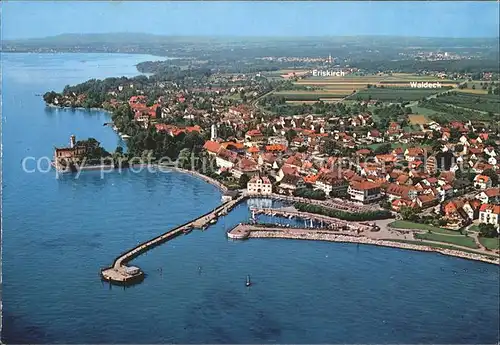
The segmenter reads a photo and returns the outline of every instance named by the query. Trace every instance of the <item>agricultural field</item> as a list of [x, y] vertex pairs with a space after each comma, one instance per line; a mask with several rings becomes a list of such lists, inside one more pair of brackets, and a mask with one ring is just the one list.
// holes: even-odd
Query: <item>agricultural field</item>
[[467, 89], [457, 89], [456, 91], [461, 93], [472, 94], [480, 94], [484, 95], [488, 94], [487, 90], [479, 89], [465, 88]]
[[419, 82], [417, 83], [425, 82], [429, 82], [433, 83], [440, 82], [443, 88], [444, 87], [454, 88], [458, 86], [457, 82], [451, 81], [432, 81], [428, 80], [418, 81], [413, 80], [411, 81], [384, 81], [386, 80], [379, 82], [379, 86], [390, 87], [411, 87], [411, 83], [414, 82]]
[[500, 113], [500, 100], [498, 95], [478, 94], [460, 93], [452, 93], [436, 97], [436, 101], [439, 103], [448, 104], [459, 107], [476, 110], [484, 112]]
[[428, 118], [425, 115], [421, 114], [410, 114], [409, 116], [408, 114], [409, 122], [413, 125], [421, 125], [426, 124], [430, 122]]
[[371, 88], [359, 91], [347, 98], [350, 99], [371, 100], [379, 100], [384, 102], [415, 101], [432, 95], [443, 91], [444, 88], [438, 89], [427, 89], [405, 88]]
[[[286, 103], [289, 104], [295, 105], [308, 104], [313, 104], [319, 102], [315, 100], [310, 101], [312, 100], [303, 101], [305, 100], [287, 100]], [[337, 103], [342, 101], [344, 99], [342, 98], [322, 98], [318, 100], [321, 101], [325, 103]]]
[[492, 84], [491, 82], [487, 81], [467, 81], [465, 85], [466, 85], [466, 88], [460, 89], [456, 89], [457, 92], [472, 94], [477, 95], [475, 94], [486, 95], [488, 94], [488, 89]]
[[[281, 95], [290, 103], [295, 104], [301, 101], [317, 101], [321, 100], [336, 102], [343, 98], [347, 100], [379, 100], [383, 102], [394, 102], [415, 101], [447, 90], [456, 89], [460, 81], [447, 79], [441, 79], [437, 77], [403, 73], [398, 73], [390, 75], [377, 75], [379, 74], [368, 75], [348, 74], [341, 77], [335, 76], [325, 77], [308, 75], [307, 77], [297, 80], [292, 84], [302, 87], [309, 87], [317, 89], [312, 91], [300, 90], [291, 90], [274, 92], [275, 95]], [[440, 82], [443, 88], [437, 89], [428, 89], [412, 88], [410, 82]], [[287, 70], [273, 72], [275, 75], [279, 73], [283, 75], [292, 72], [299, 73], [307, 70]], [[373, 86], [368, 89], [368, 85]]]
[[293, 90], [274, 92], [273, 95], [280, 96], [284, 97], [286, 101], [314, 101], [335, 99], [336, 100], [340, 100], [344, 98], [350, 94], [350, 92], [334, 90], [317, 90], [313, 91]]

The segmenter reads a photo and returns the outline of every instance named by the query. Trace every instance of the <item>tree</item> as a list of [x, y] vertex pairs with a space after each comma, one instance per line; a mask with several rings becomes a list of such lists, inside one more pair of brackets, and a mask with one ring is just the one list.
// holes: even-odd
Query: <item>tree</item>
[[417, 212], [415, 208], [404, 206], [403, 205], [400, 209], [400, 213], [403, 220], [412, 221], [418, 220], [417, 219]]
[[122, 154], [123, 154], [123, 147], [119, 146], [115, 149], [115, 153]]
[[479, 227], [479, 231], [481, 236], [483, 237], [492, 238], [499, 237], [499, 233], [498, 232], [493, 224], [480, 224]]
[[392, 149], [392, 145], [390, 143], [386, 143], [379, 146], [374, 150], [374, 154], [378, 155], [379, 154], [385, 154], [389, 153]]
[[250, 179], [246, 174], [243, 174], [239, 179], [239, 184], [240, 188], [245, 189], [247, 188], [247, 185]]
[[494, 170], [490, 169], [487, 169], [483, 171], [482, 174], [483, 175], [490, 177], [490, 178], [492, 182], [492, 186], [495, 187], [498, 185], [498, 181], [499, 181], [498, 175]]
[[285, 138], [287, 139], [288, 143], [292, 143], [290, 142], [297, 136], [297, 132], [295, 130], [292, 129], [288, 130], [285, 134]]

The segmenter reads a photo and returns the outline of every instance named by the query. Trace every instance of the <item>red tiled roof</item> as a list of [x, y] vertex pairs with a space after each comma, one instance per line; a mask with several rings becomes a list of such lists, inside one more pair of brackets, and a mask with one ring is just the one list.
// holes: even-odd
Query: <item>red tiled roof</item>
[[485, 175], [477, 175], [476, 177], [475, 175], [474, 181], [478, 182], [487, 183], [490, 179], [490, 177]]
[[369, 181], [358, 182], [354, 181], [350, 183], [351, 188], [357, 190], [363, 190], [380, 189], [380, 185]]
[[492, 211], [490, 212], [498, 215], [499, 213], [500, 215], [500, 205], [483, 204], [480, 208], [480, 212]]
[[251, 130], [246, 133], [246, 135], [251, 136], [262, 136], [262, 134], [259, 130], [255, 129], [256, 130]]
[[259, 148], [255, 146], [252, 146], [250, 147], [246, 150], [250, 153], [256, 153], [260, 152], [260, 149]]
[[265, 147], [266, 151], [286, 151], [286, 147], [283, 145], [279, 144], [276, 144], [272, 145], [268, 145]]
[[399, 185], [392, 183], [387, 186], [386, 193], [392, 195], [398, 196], [404, 198], [408, 198], [408, 195], [410, 191], [414, 190], [414, 188], [412, 187], [401, 185]]
[[500, 196], [500, 188], [490, 188], [485, 190], [484, 189], [484, 193], [489, 197], [495, 197]]
[[293, 175], [297, 174], [297, 168], [289, 165], [287, 165], [286, 164], [281, 167], [282, 172], [286, 175]]
[[204, 145], [204, 149], [213, 153], [217, 153], [221, 147], [222, 146], [218, 143], [214, 141], [206, 141]]

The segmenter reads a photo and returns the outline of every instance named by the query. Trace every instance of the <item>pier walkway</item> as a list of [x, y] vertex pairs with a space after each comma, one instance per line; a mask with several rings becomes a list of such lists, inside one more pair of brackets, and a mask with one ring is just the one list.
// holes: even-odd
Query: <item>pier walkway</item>
[[112, 266], [101, 270], [101, 276], [103, 280], [118, 284], [131, 284], [144, 280], [144, 273], [138, 267], [130, 267], [125, 264], [141, 254], [169, 240], [194, 228], [202, 229], [210, 224], [220, 216], [227, 214], [233, 208], [248, 197], [244, 194], [239, 197], [222, 204], [209, 212], [194, 219], [186, 223], [176, 227], [161, 235], [140, 244], [117, 257], [114, 261]]

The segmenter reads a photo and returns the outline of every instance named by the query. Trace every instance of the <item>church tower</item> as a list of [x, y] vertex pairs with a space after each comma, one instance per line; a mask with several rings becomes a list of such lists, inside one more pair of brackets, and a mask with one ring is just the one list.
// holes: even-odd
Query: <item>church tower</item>
[[214, 123], [211, 127], [211, 141], [215, 141], [217, 138], [217, 127]]

